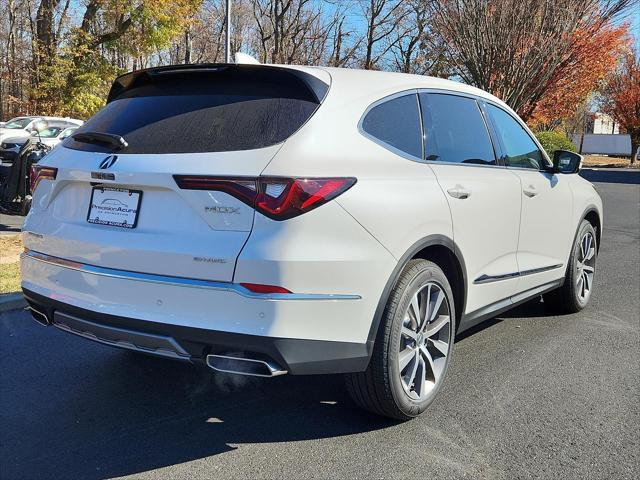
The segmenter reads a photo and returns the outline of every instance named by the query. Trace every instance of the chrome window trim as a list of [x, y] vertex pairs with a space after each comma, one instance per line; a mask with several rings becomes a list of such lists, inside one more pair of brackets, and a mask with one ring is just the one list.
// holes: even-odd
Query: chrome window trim
[[264, 294], [253, 292], [237, 283], [214, 281], [192, 278], [178, 277], [136, 272], [91, 265], [64, 259], [52, 256], [31, 250], [26, 250], [20, 258], [27, 258], [37, 261], [93, 275], [159, 284], [224, 291], [229, 291], [247, 298], [261, 300], [361, 300], [361, 295], [339, 294], [330, 294], [272, 293]]

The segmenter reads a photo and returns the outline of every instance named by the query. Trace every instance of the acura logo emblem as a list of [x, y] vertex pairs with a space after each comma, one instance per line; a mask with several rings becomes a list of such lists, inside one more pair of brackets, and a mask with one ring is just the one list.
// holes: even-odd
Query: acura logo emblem
[[109, 156], [108, 156], [100, 163], [99, 168], [102, 169], [108, 169], [113, 166], [116, 162], [118, 157], [116, 156], [118, 155], [111, 155]]

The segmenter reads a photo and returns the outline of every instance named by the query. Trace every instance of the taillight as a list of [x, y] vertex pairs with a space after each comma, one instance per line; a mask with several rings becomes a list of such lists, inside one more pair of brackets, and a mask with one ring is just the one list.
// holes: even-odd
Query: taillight
[[260, 177], [256, 178], [244, 177], [221, 177], [174, 175], [174, 179], [180, 188], [194, 190], [220, 191], [231, 195], [270, 218], [280, 221], [292, 218], [312, 210], [335, 198], [347, 190], [356, 183], [356, 179], [351, 177], [329, 178], [302, 178]]
[[40, 166], [36, 164], [31, 166], [30, 175], [30, 190], [32, 195], [41, 180], [55, 180], [56, 178], [58, 169], [53, 167]]

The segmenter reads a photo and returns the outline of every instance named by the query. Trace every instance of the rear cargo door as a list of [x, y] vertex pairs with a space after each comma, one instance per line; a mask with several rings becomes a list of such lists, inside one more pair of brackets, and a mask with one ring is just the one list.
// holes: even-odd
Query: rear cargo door
[[[179, 189], [173, 175], [246, 178], [248, 187], [276, 154], [285, 140], [302, 126], [318, 107], [321, 100], [301, 73], [279, 69], [248, 69], [234, 68], [201, 72], [184, 71], [148, 74], [117, 81], [108, 105], [77, 131], [86, 137], [69, 138], [42, 160], [41, 164], [57, 168], [56, 180], [42, 180], [35, 191], [32, 212], [25, 224], [25, 247], [45, 254], [92, 265], [138, 272], [231, 282], [236, 259], [253, 228], [254, 209], [224, 192]], [[118, 149], [108, 143], [92, 139], [92, 133], [116, 135], [127, 141], [127, 147]]]

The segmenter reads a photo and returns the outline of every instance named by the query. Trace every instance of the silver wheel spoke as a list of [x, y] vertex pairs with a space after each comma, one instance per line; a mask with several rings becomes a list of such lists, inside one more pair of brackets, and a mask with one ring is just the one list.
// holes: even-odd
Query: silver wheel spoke
[[409, 312], [417, 327], [418, 329], [420, 325], [420, 312], [418, 300], [418, 293], [420, 292], [416, 292], [411, 301]]
[[415, 381], [416, 375], [418, 369], [420, 357], [419, 356], [418, 350], [416, 349], [413, 354], [413, 362], [411, 372], [409, 377], [409, 381], [406, 383], [410, 386], [413, 386]]
[[431, 323], [427, 325], [425, 333], [427, 337], [432, 337], [438, 333], [443, 327], [449, 323], [450, 319], [448, 315], [440, 315], [436, 320]]
[[417, 373], [417, 377], [414, 381], [414, 386], [419, 397], [425, 394], [427, 389], [426, 382], [426, 368], [425, 360], [419, 356], [419, 368]]
[[429, 321], [432, 322], [435, 318], [437, 314], [444, 299], [444, 295], [442, 291], [438, 290], [436, 299], [434, 303], [434, 306], [429, 316]]
[[433, 358], [430, 353], [426, 347], [427, 346], [421, 346], [420, 349], [421, 354], [422, 352], [422, 357], [425, 359], [428, 364], [428, 367], [432, 374], [433, 378], [437, 381], [437, 378], [436, 371]]
[[400, 353], [399, 358], [399, 368], [401, 374], [415, 355], [416, 349], [408, 347]]
[[584, 271], [588, 273], [593, 274], [595, 270], [594, 268], [588, 265], [584, 265]]
[[424, 328], [425, 323], [426, 324], [429, 312], [429, 308], [431, 300], [431, 285], [428, 285], [427, 292], [423, 294], [424, 290], [423, 290], [418, 294], [418, 298], [422, 297], [422, 300], [420, 310], [420, 321], [418, 325], [418, 331]]
[[417, 333], [408, 327], [407, 326], [403, 326], [402, 329], [402, 334], [414, 340], [418, 339], [417, 338]]
[[449, 345], [448, 343], [441, 340], [436, 340], [430, 339], [431, 344], [445, 357], [448, 353]]

